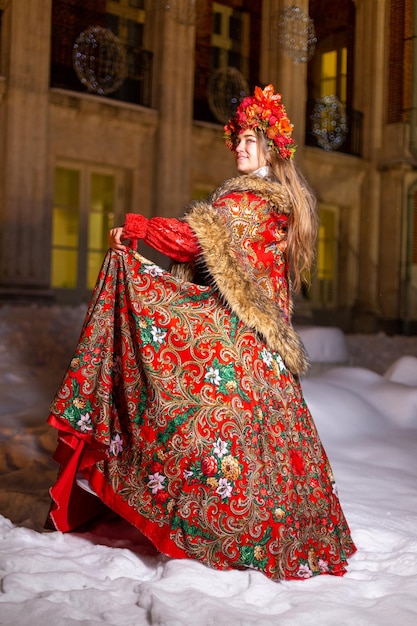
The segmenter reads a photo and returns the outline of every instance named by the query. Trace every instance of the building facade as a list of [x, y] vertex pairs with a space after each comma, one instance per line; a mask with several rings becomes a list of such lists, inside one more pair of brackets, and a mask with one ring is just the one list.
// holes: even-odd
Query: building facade
[[[225, 84], [248, 88], [271, 83], [280, 91], [295, 129], [296, 160], [318, 197], [321, 218], [316, 267], [311, 278], [311, 287], [296, 304], [316, 323], [339, 326], [348, 332], [417, 332], [417, 0], [299, 0], [297, 6], [286, 0], [171, 0], [0, 0], [0, 296], [3, 303], [13, 300], [78, 303], [88, 300], [105, 252], [109, 227], [123, 223], [125, 212], [136, 211], [148, 216], [177, 216], [190, 199], [204, 197], [224, 179], [234, 174], [234, 158], [224, 147], [222, 135]], [[143, 254], [164, 264], [164, 259], [143, 248]]]

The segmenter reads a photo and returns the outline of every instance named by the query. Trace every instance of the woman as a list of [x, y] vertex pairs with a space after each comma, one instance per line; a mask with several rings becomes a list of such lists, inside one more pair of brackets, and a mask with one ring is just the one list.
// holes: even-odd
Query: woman
[[[50, 515], [54, 528], [67, 531], [92, 515], [95, 503], [102, 502], [141, 530], [163, 554], [178, 558], [195, 558], [214, 568], [255, 568], [274, 580], [305, 578], [320, 574], [342, 575], [355, 548], [336, 493], [332, 472], [301, 391], [298, 376], [307, 370], [307, 358], [300, 339], [291, 325], [290, 266], [295, 289], [300, 287], [302, 274], [311, 264], [317, 228], [315, 200], [294, 167], [292, 128], [279, 95], [269, 86], [244, 99], [225, 129], [227, 145], [234, 151], [239, 176], [223, 183], [207, 200], [191, 204], [182, 220], [128, 214], [124, 227], [110, 232], [111, 251], [106, 257], [73, 361], [53, 404], [49, 422], [59, 430], [59, 443], [55, 457], [63, 469], [51, 492], [54, 503]], [[174, 259], [171, 272], [164, 271], [134, 252], [138, 238]], [[81, 475], [94, 496], [79, 487]], [[130, 239], [130, 249], [121, 242]]]

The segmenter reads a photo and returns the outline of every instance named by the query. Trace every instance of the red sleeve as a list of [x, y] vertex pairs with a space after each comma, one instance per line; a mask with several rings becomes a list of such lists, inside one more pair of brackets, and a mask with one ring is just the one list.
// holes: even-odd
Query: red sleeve
[[149, 246], [177, 261], [183, 262], [192, 261], [198, 255], [200, 250], [198, 242], [193, 232], [187, 223], [181, 221], [175, 218], [156, 217], [148, 219], [139, 214], [130, 213], [126, 215], [124, 227], [124, 235], [131, 240], [133, 247], [136, 247], [137, 240], [141, 239]]

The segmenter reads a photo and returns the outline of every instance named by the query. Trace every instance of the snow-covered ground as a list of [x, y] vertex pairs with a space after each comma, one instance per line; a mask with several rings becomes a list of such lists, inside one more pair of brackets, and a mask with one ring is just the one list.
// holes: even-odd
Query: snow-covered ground
[[388, 337], [384, 334], [344, 336], [336, 329], [300, 328], [301, 335], [314, 362], [311, 376], [303, 381], [303, 389], [336, 474], [340, 498], [358, 550], [350, 560], [348, 572], [343, 578], [321, 576], [314, 579], [274, 583], [255, 571], [217, 572], [191, 560], [174, 560], [161, 556], [128, 524], [110, 517], [80, 533], [64, 534], [42, 530], [49, 505], [48, 487], [55, 481], [57, 468], [51, 459], [57, 434], [45, 424], [49, 406], [76, 344], [86, 308], [1, 306], [0, 310], [0, 624], [10, 626], [124, 625], [193, 626], [311, 625], [332, 626], [414, 626], [417, 622], [417, 337]]

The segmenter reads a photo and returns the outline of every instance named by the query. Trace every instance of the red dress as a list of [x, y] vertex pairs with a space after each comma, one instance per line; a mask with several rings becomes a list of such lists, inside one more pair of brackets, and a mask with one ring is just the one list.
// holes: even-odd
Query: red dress
[[[62, 470], [50, 493], [54, 502], [50, 516], [56, 528], [67, 532], [82, 522], [98, 499], [78, 488], [75, 478], [81, 472], [100, 500], [144, 533], [162, 553], [175, 558], [195, 558], [214, 568], [257, 569], [273, 579], [300, 579], [320, 574], [343, 575], [347, 557], [355, 550], [337, 495], [333, 475], [297, 379], [276, 350], [271, 349], [263, 337], [236, 315], [215, 286], [204, 286], [180, 280], [132, 251], [121, 255], [109, 251], [104, 261], [76, 351], [52, 406], [49, 423], [59, 430], [59, 444], [55, 456]], [[216, 201], [215, 210], [234, 223], [235, 257], [266, 290], [273, 288], [284, 319], [289, 319], [288, 269], [285, 256], [287, 215], [274, 212], [254, 194], [233, 194]], [[161, 247], [168, 246], [170, 254], [183, 261], [194, 258], [200, 246], [187, 224], [159, 218], [149, 223], [131, 215], [129, 233]]]

